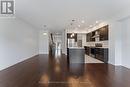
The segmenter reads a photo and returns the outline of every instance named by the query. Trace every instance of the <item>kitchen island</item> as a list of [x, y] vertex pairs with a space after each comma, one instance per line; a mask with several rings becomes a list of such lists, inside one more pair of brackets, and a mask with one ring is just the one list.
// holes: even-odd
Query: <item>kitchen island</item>
[[85, 49], [82, 47], [70, 47], [68, 48], [67, 49], [67, 53], [68, 57], [66, 58], [68, 58], [68, 62], [71, 63], [85, 63]]

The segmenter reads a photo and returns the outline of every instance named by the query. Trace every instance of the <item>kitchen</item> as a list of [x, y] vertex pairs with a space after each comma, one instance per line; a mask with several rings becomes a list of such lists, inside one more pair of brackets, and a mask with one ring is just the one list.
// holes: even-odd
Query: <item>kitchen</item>
[[109, 58], [108, 56], [109, 46], [108, 48], [109, 32], [109, 25], [104, 25], [106, 26], [103, 26], [94, 30], [90, 31], [86, 33], [67, 33], [67, 47], [68, 49], [67, 48], [68, 59], [71, 61], [69, 62], [76, 63], [108, 63]]

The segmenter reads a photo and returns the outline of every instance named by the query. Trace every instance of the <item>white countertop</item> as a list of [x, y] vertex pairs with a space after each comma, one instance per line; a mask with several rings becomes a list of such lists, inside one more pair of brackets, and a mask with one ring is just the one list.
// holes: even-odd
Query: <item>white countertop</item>
[[85, 47], [96, 48], [102, 48], [107, 49], [109, 47], [99, 47], [91, 46], [87, 46]]
[[84, 47], [67, 47], [70, 49], [84, 49]]

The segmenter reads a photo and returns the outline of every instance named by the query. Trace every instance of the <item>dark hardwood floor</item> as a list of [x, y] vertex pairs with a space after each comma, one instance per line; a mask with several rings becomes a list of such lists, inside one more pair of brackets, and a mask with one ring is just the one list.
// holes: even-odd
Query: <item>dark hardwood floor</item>
[[68, 65], [66, 56], [64, 55], [58, 57], [54, 57], [47, 55], [38, 55], [25, 61], [8, 68], [4, 70], [0, 71], [0, 87], [130, 87], [130, 70], [126, 68], [119, 66], [121, 67], [116, 67], [112, 65], [108, 64], [69, 64]]

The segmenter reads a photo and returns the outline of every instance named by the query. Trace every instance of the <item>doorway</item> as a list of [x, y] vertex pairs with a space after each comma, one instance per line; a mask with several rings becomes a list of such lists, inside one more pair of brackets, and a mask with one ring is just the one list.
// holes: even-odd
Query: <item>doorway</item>
[[51, 54], [54, 56], [61, 56], [62, 52], [62, 33], [51, 33], [51, 35], [50, 40], [51, 38], [50, 42], [50, 46]]

